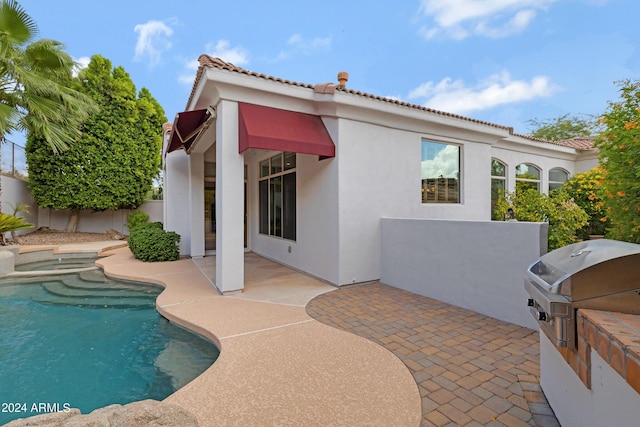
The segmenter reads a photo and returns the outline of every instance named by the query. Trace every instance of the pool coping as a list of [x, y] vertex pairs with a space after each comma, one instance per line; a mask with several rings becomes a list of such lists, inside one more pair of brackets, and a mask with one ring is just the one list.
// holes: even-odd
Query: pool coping
[[[212, 284], [211, 273], [191, 259], [168, 262], [146, 263], [136, 260], [122, 242], [113, 241], [76, 245], [61, 245], [54, 248], [54, 252], [94, 251], [104, 257], [95, 262], [110, 276], [119, 279], [150, 282], [165, 288], [155, 301], [158, 311], [170, 320], [213, 341], [220, 349], [219, 359], [200, 376], [164, 400], [187, 409], [196, 416], [201, 426], [228, 425], [420, 425], [421, 399], [416, 383], [406, 366], [391, 352], [361, 337], [325, 325], [310, 317], [305, 310], [305, 304], [285, 302], [270, 297], [267, 285], [257, 290], [253, 295], [221, 296]], [[264, 282], [274, 287], [287, 286], [285, 292], [295, 292], [296, 284], [308, 283], [308, 277], [268, 260], [251, 258], [264, 272]], [[25, 246], [24, 251], [35, 249]]]

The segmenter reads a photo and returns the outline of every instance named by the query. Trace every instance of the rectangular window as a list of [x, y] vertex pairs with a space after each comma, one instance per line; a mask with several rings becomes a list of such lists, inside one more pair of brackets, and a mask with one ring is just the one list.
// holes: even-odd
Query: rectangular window
[[492, 220], [505, 220], [501, 218], [496, 211], [496, 205], [501, 195], [504, 196], [506, 189], [506, 174], [507, 168], [505, 164], [500, 161], [495, 159], [491, 159], [491, 204]]
[[421, 160], [421, 181], [422, 203], [460, 203], [460, 147], [456, 145], [426, 141], [422, 141]]
[[268, 189], [269, 181], [267, 180], [263, 180], [259, 182], [259, 233], [264, 234], [269, 234], [269, 206], [268, 202], [269, 192], [269, 187]]
[[283, 234], [282, 237], [289, 240], [296, 240], [296, 173], [294, 172], [283, 175], [283, 186], [282, 193], [283, 197], [282, 214], [282, 230]]
[[259, 198], [259, 233], [279, 237], [290, 240], [296, 240], [296, 175], [295, 170], [296, 164], [295, 153], [281, 153], [259, 163], [260, 165]]

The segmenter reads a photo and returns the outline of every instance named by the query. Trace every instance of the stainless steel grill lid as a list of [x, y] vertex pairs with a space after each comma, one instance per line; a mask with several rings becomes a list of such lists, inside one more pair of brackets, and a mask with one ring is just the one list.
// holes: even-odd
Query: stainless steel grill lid
[[525, 288], [531, 297], [528, 302], [532, 313], [540, 322], [541, 329], [560, 346], [575, 346], [575, 311], [579, 308], [587, 308], [636, 314], [640, 314], [640, 245], [612, 240], [602, 239], [581, 242], [563, 247], [543, 255], [528, 268], [525, 280]]
[[563, 280], [570, 276], [599, 264], [613, 259], [640, 253], [640, 245], [612, 240], [604, 239], [599, 239], [580, 242], [557, 249], [544, 255], [528, 268], [535, 278], [539, 278], [538, 283], [542, 281], [551, 292], [555, 292]]

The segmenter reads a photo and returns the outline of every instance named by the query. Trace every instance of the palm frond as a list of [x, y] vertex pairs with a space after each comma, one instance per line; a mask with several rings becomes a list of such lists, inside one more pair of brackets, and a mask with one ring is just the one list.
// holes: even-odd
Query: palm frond
[[30, 41], [38, 33], [37, 25], [19, 4], [14, 0], [3, 0], [0, 4], [0, 32], [3, 37], [2, 44], [13, 44], [22, 45]]
[[16, 217], [12, 215], [4, 213], [0, 213], [0, 234], [7, 232], [15, 231], [25, 229], [32, 228], [35, 226], [27, 222], [24, 218]]

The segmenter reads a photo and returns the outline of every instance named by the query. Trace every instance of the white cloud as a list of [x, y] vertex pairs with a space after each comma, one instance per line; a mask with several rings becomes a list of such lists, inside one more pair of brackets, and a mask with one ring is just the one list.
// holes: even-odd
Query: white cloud
[[219, 58], [224, 61], [229, 62], [237, 66], [242, 66], [249, 63], [249, 52], [240, 46], [231, 47], [229, 41], [224, 39], [222, 39], [216, 42], [215, 46], [209, 44], [206, 46], [206, 50], [210, 56]]
[[443, 145], [442, 149], [439, 150], [432, 159], [421, 161], [421, 179], [442, 177], [445, 178], [459, 178], [459, 147], [452, 145]]
[[454, 81], [448, 77], [436, 83], [432, 82], [427, 82], [414, 89], [409, 93], [408, 98], [422, 100], [424, 106], [456, 114], [463, 114], [473, 111], [484, 110], [502, 105], [528, 101], [536, 98], [549, 96], [556, 90], [547, 76], [534, 76], [530, 81], [522, 80], [513, 80], [507, 70], [501, 73], [496, 74], [479, 83], [474, 87], [467, 87], [463, 81], [459, 80]]
[[178, 81], [186, 85], [193, 85], [196, 73], [199, 63], [197, 59], [193, 59], [195, 60], [190, 60], [185, 62], [184, 66], [185, 70], [182, 74], [178, 76]]
[[[229, 62], [237, 66], [243, 66], [249, 63], [249, 52], [240, 46], [232, 47], [231, 46], [228, 40], [222, 39], [213, 44], [207, 44], [205, 50], [209, 56], [221, 58], [224, 62]], [[199, 64], [197, 59], [187, 61], [184, 65], [186, 71], [178, 77], [178, 82], [189, 85], [193, 84]]]
[[432, 24], [423, 26], [418, 32], [428, 40], [440, 35], [455, 39], [463, 39], [472, 35], [478, 35], [495, 38], [504, 37], [521, 32], [530, 24], [535, 17], [538, 10], [544, 10], [556, 0], [421, 0], [420, 13], [426, 17], [433, 20]]
[[139, 24], [134, 27], [134, 32], [139, 33], [135, 49], [134, 61], [141, 61], [146, 60], [150, 68], [155, 67], [160, 61], [164, 52], [170, 49], [172, 45], [170, 39], [173, 33], [172, 28], [164, 22], [152, 20], [144, 24]]
[[92, 58], [84, 56], [86, 57], [74, 58], [73, 59], [73, 60], [75, 64], [72, 69], [72, 76], [77, 77], [80, 71], [88, 67], [91, 59]]
[[306, 53], [311, 53], [315, 51], [319, 50], [330, 49], [332, 42], [332, 37], [318, 38], [314, 38], [310, 40], [306, 40], [299, 34], [295, 34], [290, 37], [287, 43], [298, 51]]
[[291, 36], [287, 41], [287, 48], [279, 53], [276, 59], [276, 61], [287, 59], [297, 54], [309, 55], [319, 51], [325, 51], [330, 49], [332, 45], [332, 37], [330, 36], [322, 38], [318, 37], [311, 39], [306, 39], [300, 34], [298, 33]]

